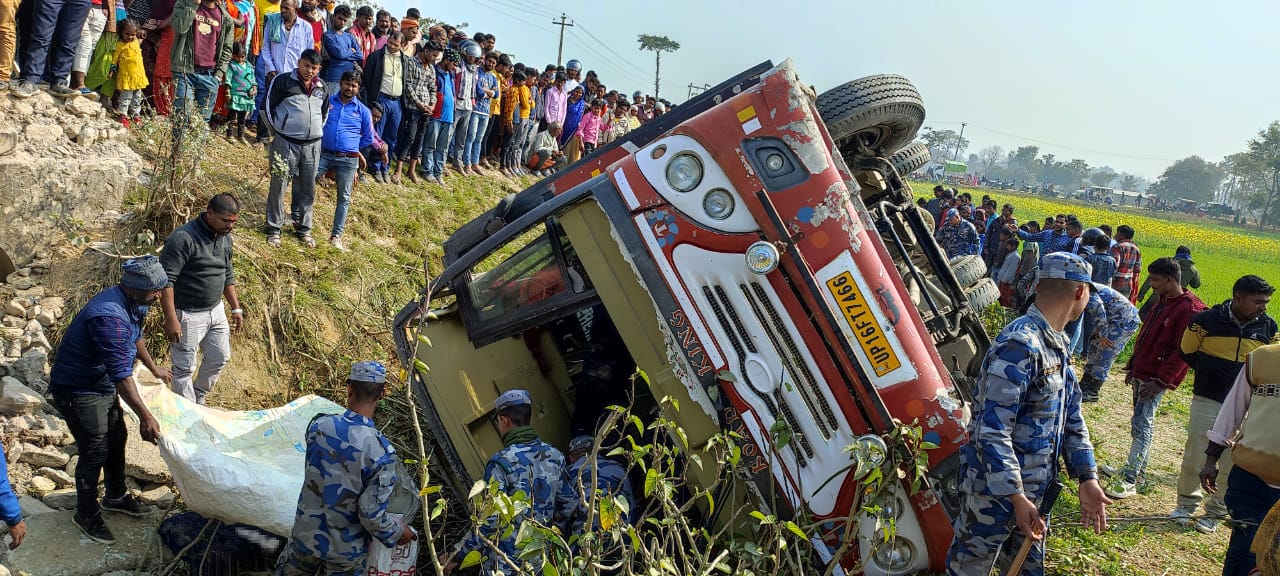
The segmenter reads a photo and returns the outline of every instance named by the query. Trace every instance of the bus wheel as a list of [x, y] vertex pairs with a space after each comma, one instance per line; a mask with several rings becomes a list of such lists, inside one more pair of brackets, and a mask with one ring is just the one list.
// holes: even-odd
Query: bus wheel
[[928, 146], [922, 142], [915, 142], [895, 152], [889, 159], [890, 164], [893, 165], [899, 176], [904, 178], [909, 174], [926, 165], [931, 160], [931, 156]]
[[866, 77], [849, 82], [829, 90], [818, 96], [816, 105], [819, 113], [840, 150], [850, 149], [857, 150], [864, 148], [881, 157], [888, 156], [913, 140], [925, 117], [925, 109], [919, 92], [904, 76], [886, 74]]

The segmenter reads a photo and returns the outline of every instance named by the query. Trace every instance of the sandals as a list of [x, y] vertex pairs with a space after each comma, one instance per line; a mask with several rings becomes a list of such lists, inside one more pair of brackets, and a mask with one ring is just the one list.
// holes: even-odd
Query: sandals
[[267, 244], [272, 248], [279, 248], [281, 245], [281, 238], [279, 234], [274, 234], [267, 237]]
[[317, 244], [313, 237], [309, 233], [303, 235], [298, 238], [307, 248], [315, 248]]

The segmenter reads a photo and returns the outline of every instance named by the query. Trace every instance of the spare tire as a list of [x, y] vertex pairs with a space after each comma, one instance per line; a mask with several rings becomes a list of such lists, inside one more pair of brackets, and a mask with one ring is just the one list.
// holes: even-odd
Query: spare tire
[[988, 278], [983, 278], [978, 283], [971, 287], [965, 289], [965, 295], [968, 302], [975, 314], [979, 314], [992, 305], [998, 302], [1000, 295], [999, 290], [994, 281]]
[[951, 259], [950, 265], [957, 280], [961, 287], [967, 288], [972, 286], [985, 276], [988, 270], [985, 263], [981, 257], [974, 255], [963, 255]]
[[898, 75], [885, 74], [861, 78], [831, 89], [818, 96], [816, 106], [838, 148], [844, 149], [846, 143], [856, 139], [882, 157], [890, 155], [914, 139], [925, 118], [925, 109], [919, 92], [906, 78]]
[[889, 159], [889, 161], [901, 177], [905, 177], [916, 170], [926, 165], [931, 159], [930, 151], [927, 145], [922, 142], [915, 142], [895, 152]]

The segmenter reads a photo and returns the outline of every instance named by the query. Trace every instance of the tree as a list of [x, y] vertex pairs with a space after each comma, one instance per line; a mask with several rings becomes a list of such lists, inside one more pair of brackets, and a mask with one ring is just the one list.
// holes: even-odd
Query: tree
[[978, 153], [978, 162], [980, 170], [985, 173], [991, 172], [997, 168], [1004, 159], [1004, 151], [998, 144], [981, 149]]
[[1143, 185], [1142, 178], [1132, 174], [1124, 173], [1119, 176], [1119, 189], [1127, 191], [1139, 191], [1140, 187]]
[[947, 161], [957, 157], [965, 152], [969, 144], [969, 140], [961, 137], [955, 130], [935, 130], [929, 127], [924, 127], [920, 139], [926, 143], [930, 150], [931, 156], [937, 161]]
[[1006, 161], [1006, 167], [1009, 172], [1009, 177], [1026, 182], [1035, 180], [1039, 177], [1040, 166], [1036, 158], [1039, 153], [1038, 146], [1022, 146], [1008, 153]]
[[1277, 221], [1277, 212], [1280, 212], [1280, 206], [1277, 206], [1277, 179], [1280, 179], [1280, 121], [1273, 122], [1266, 128], [1260, 131], [1257, 137], [1249, 141], [1246, 154], [1249, 165], [1256, 176], [1261, 176], [1261, 172], [1269, 170], [1272, 180], [1270, 190], [1266, 192], [1266, 198], [1262, 205], [1259, 226]]
[[1093, 173], [1089, 178], [1089, 181], [1096, 186], [1107, 186], [1117, 178], [1117, 174], [1109, 168], [1104, 167]]
[[1165, 170], [1156, 182], [1149, 187], [1150, 192], [1166, 200], [1173, 201], [1180, 199], [1187, 199], [1199, 201], [1211, 201], [1214, 194], [1225, 175], [1221, 167], [1198, 156], [1191, 156], [1175, 162]]
[[643, 51], [653, 51], [655, 54], [655, 72], [654, 95], [655, 100], [659, 97], [660, 77], [660, 70], [661, 54], [664, 52], [673, 52], [677, 51], [682, 47], [679, 43], [664, 36], [659, 36], [644, 34], [638, 35], [639, 49]]

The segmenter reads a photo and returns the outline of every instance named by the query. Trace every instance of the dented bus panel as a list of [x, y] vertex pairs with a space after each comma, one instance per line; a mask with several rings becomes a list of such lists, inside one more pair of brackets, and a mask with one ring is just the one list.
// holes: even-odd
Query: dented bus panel
[[[685, 408], [669, 416], [689, 432], [690, 449], [698, 450], [715, 431], [732, 430], [743, 437], [743, 486], [769, 513], [828, 521], [813, 539], [818, 560], [852, 568], [861, 555], [866, 574], [919, 573], [943, 569], [952, 531], [940, 484], [954, 477], [955, 453], [965, 442], [967, 411], [903, 276], [873, 214], [858, 194], [859, 186], [819, 116], [814, 96], [789, 61], [732, 78], [688, 109], [677, 107], [663, 119], [525, 191], [463, 228], [446, 245], [446, 269], [420, 302], [410, 303], [396, 319], [396, 338], [406, 367], [412, 332], [468, 338], [441, 351], [419, 349], [418, 358], [433, 367], [429, 374], [414, 374], [432, 433], [459, 486], [468, 486], [496, 444], [484, 425], [487, 407], [501, 390], [533, 387], [538, 431], [551, 442], [564, 441], [592, 401], [583, 374], [593, 371], [592, 343], [580, 350], [575, 342], [593, 339], [602, 325], [614, 330], [601, 339], [649, 375], [653, 396], [678, 398]], [[846, 447], [887, 432], [896, 422], [917, 424], [936, 449], [929, 450], [930, 478], [916, 495], [905, 484], [892, 490], [898, 521], [891, 554], [874, 554], [883, 539], [872, 521], [856, 523], [857, 534], [843, 533], [860, 487]], [[429, 323], [422, 320], [440, 294], [452, 294], [457, 300]], [[770, 431], [789, 429], [792, 440], [777, 447]], [[832, 557], [850, 538], [857, 541], [845, 558]], [[692, 482], [708, 481], [691, 468]]]

